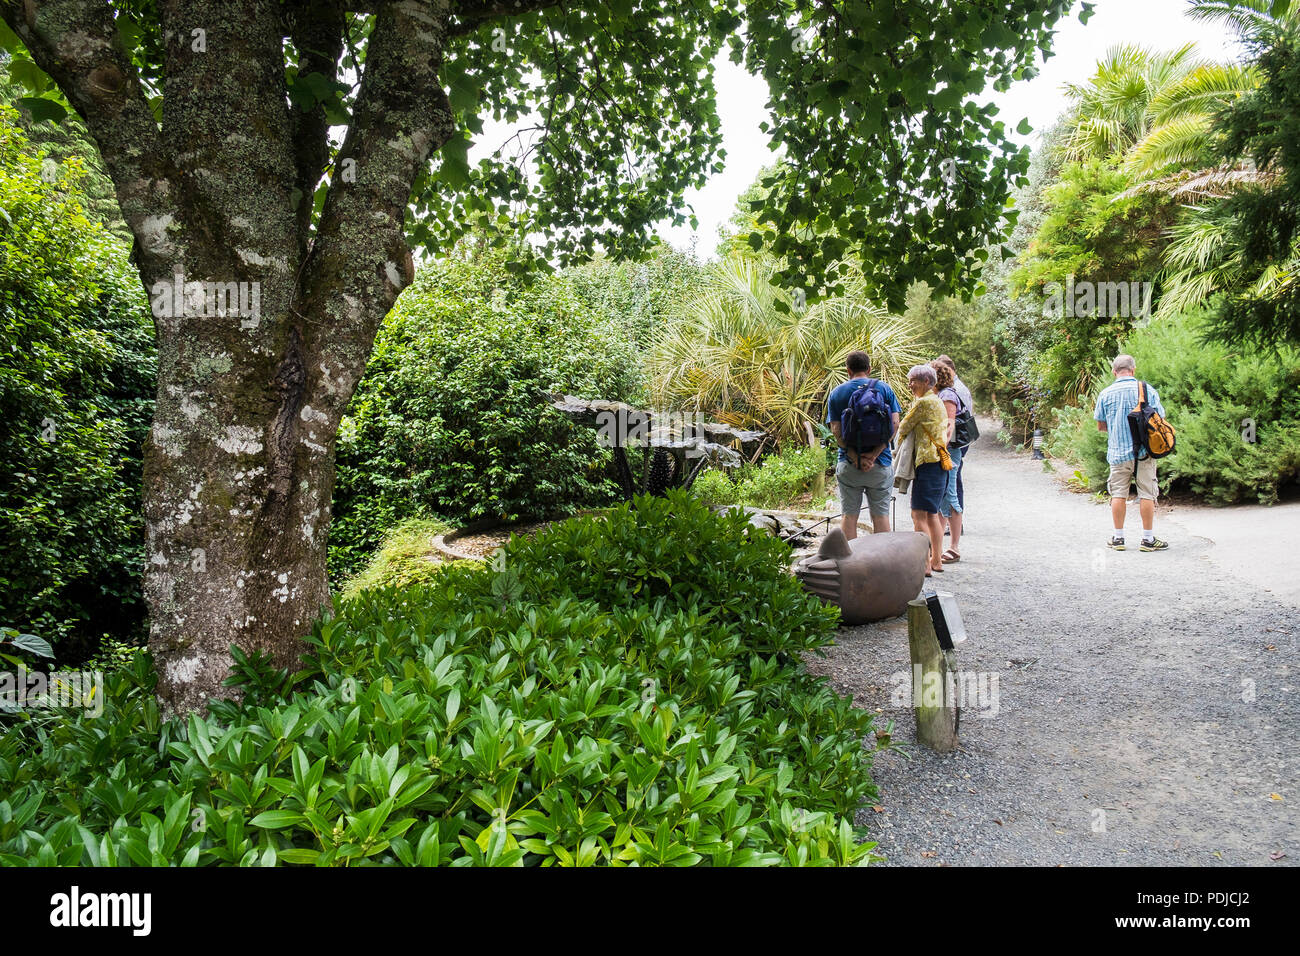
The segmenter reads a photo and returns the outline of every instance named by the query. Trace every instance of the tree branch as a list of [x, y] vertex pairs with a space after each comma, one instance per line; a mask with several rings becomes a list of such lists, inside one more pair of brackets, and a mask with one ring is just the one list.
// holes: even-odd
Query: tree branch
[[[296, 172], [292, 125], [285, 84], [281, 8], [276, 0], [158, 0], [164, 39], [163, 132], [178, 166], [184, 170], [177, 200], [185, 214], [184, 226], [202, 236], [209, 255], [205, 268], [232, 277], [256, 272], [265, 280], [273, 272], [287, 273], [292, 269], [291, 256], [299, 249], [296, 232], [297, 215], [292, 201]], [[224, 262], [211, 253], [222, 250]]]
[[[341, 7], [333, 0], [303, 0], [286, 9], [286, 33], [300, 54], [299, 75], [318, 73], [330, 80], [337, 79], [338, 63], [343, 51], [346, 17]], [[291, 113], [293, 147], [296, 167], [295, 185], [301, 194], [297, 211], [297, 227], [300, 255], [307, 253], [314, 193], [330, 157], [328, 137], [329, 124], [323, 104], [317, 104], [308, 112], [294, 107]]]
[[462, 0], [455, 6], [454, 15], [460, 19], [449, 26], [448, 36], [462, 36], [476, 31], [486, 22], [493, 19], [520, 16], [558, 5], [561, 0]]
[[136, 252], [144, 274], [161, 274], [168, 270], [174, 250], [166, 226], [180, 217], [177, 197], [172, 187], [175, 174], [169, 162], [169, 152], [161, 148], [159, 128], [131, 61], [119, 40], [109, 4], [103, 0], [0, 0], [0, 15], [23, 42], [36, 64], [56, 82], [94, 137], [116, 189], [123, 215], [136, 240]]
[[414, 265], [406, 242], [405, 219], [415, 178], [426, 170], [429, 157], [455, 133], [454, 114], [439, 77], [449, 23], [446, 3], [386, 3], [378, 13], [368, 44], [366, 66], [347, 136], [338, 153], [334, 175], [304, 272], [302, 286], [302, 314], [330, 320], [313, 345], [334, 362], [329, 369], [323, 360], [319, 369], [325, 392], [345, 403], [363, 369], [377, 326], [400, 292], [413, 279]]

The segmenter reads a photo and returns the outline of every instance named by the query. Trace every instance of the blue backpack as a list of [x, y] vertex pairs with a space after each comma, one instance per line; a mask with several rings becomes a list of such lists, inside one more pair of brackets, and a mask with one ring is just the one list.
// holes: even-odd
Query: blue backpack
[[848, 403], [841, 417], [841, 434], [846, 448], [858, 453], [863, 453], [890, 441], [892, 437], [892, 413], [877, 380], [869, 379], [850, 395]]

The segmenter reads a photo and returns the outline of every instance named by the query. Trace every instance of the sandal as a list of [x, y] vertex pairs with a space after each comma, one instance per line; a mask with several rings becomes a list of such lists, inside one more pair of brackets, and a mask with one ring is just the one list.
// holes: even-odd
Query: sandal
[[948, 549], [941, 555], [941, 560], [945, 563], [958, 563], [961, 559], [960, 554], [952, 549]]

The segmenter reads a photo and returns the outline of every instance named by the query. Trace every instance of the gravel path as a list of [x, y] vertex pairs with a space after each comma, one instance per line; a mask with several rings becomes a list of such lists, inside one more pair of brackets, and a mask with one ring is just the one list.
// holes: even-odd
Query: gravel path
[[[1300, 732], [1300, 677], [1295, 670], [1300, 637], [1300, 610], [1248, 581], [1249, 569], [1223, 575], [1211, 539], [1195, 535], [1196, 519], [1183, 507], [1174, 521], [1162, 507], [1155, 528], [1172, 546], [1164, 553], [1139, 553], [1136, 509], [1130, 505], [1127, 552], [1108, 551], [1109, 515], [1106, 505], [1067, 490], [1038, 463], [997, 443], [991, 421], [966, 466], [968, 515], [975, 532], [962, 540], [963, 560], [937, 579], [958, 598], [970, 639], [957, 650], [960, 669], [983, 675], [985, 693], [968, 702], [961, 715], [961, 750], [944, 756], [916, 746], [912, 711], [891, 699], [908, 678], [906, 623], [903, 619], [841, 630], [838, 645], [809, 665], [859, 705], [879, 711], [878, 724], [894, 721], [893, 740], [907, 751], [878, 753], [873, 771], [881, 804], [858, 815], [892, 865], [1295, 865], [1300, 862], [1300, 821], [1296, 747]], [[1295, 510], [1275, 515], [1260, 507], [1260, 525], [1294, 540], [1300, 529]], [[899, 499], [899, 527], [910, 530], [905, 499]]]

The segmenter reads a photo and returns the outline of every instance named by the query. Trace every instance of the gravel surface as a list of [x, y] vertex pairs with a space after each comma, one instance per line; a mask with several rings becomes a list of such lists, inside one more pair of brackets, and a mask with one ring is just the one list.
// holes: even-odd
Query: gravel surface
[[[1209, 559], [1215, 543], [1187, 531], [1196, 522], [1181, 508], [1177, 524], [1157, 512], [1156, 533], [1171, 543], [1167, 553], [1140, 553], [1137, 509], [1130, 504], [1126, 552], [1105, 549], [1111, 523], [1106, 505], [1067, 490], [1037, 462], [996, 442], [996, 423], [989, 422], [966, 464], [967, 510], [974, 533], [962, 538], [962, 561], [933, 580], [957, 596], [970, 639], [956, 651], [961, 671], [983, 675], [984, 692], [967, 701], [961, 715], [959, 751], [942, 756], [916, 745], [912, 711], [897, 701], [909, 669], [905, 619], [841, 630], [838, 645], [808, 664], [861, 706], [878, 711], [878, 726], [894, 721], [893, 741], [906, 750], [878, 753], [872, 773], [880, 791], [880, 804], [858, 814], [892, 865], [1296, 865], [1300, 860], [1296, 743], [1300, 733], [1300, 674], [1296, 673], [1300, 610], [1246, 581], [1249, 570], [1230, 578]], [[1296, 539], [1294, 511], [1281, 526], [1261, 507], [1262, 525]], [[899, 527], [910, 530], [906, 499], [898, 500]]]

